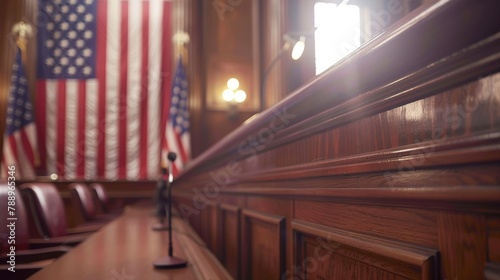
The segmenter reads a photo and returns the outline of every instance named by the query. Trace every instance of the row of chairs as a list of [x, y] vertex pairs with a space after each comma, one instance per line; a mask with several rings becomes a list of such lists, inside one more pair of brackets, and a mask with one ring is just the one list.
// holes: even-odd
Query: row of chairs
[[[7, 182], [0, 182], [0, 206], [5, 209], [0, 209], [0, 247], [0, 279], [24, 279], [49, 264], [56, 258], [66, 253], [119, 214], [120, 213], [109, 213], [108, 200], [104, 187], [100, 184], [91, 184], [89, 188], [86, 184], [74, 183], [69, 185], [68, 189], [71, 195], [72, 204], [85, 222], [69, 229], [66, 222], [66, 215], [63, 200], [57, 188], [52, 183], [26, 183], [16, 188], [13, 193], [9, 193], [9, 187]], [[9, 262], [13, 253], [15, 253], [15, 274], [7, 270], [10, 266]], [[11, 204], [11, 211], [16, 214], [12, 217], [8, 209], [9, 201], [15, 201], [15, 205]], [[15, 226], [8, 227], [10, 222]], [[15, 250], [11, 250], [11, 246], [15, 246]], [[7, 219], [13, 217], [17, 219]]]

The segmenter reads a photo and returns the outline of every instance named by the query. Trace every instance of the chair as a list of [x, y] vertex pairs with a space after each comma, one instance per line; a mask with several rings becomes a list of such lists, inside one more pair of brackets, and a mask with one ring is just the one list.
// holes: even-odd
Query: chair
[[98, 183], [92, 183], [90, 186], [96, 199], [94, 200], [98, 203], [95, 204], [98, 205], [102, 213], [110, 213], [109, 205], [109, 199], [107, 194], [102, 184]]
[[88, 223], [97, 224], [102, 224], [111, 220], [115, 217], [114, 216], [106, 215], [105, 214], [99, 215], [96, 214], [96, 207], [92, 197], [92, 194], [86, 185], [79, 183], [73, 183], [68, 186], [72, 199], [77, 211], [84, 222]]
[[96, 203], [100, 211], [100, 213], [103, 213], [117, 216], [121, 214], [121, 211], [111, 211], [110, 207], [109, 206], [109, 200], [108, 195], [105, 189], [102, 184], [98, 183], [93, 183], [89, 186], [93, 192]]
[[[12, 206], [12, 211], [15, 215], [11, 216], [7, 208], [0, 212], [0, 220], [10, 223], [9, 216], [17, 219], [12, 221], [15, 227], [10, 228], [4, 225], [0, 229], [0, 279], [25, 279], [52, 262], [56, 258], [69, 251], [71, 247], [59, 246], [62, 242], [56, 242], [40, 239], [29, 239], [29, 228], [27, 211], [20, 192], [11, 187], [5, 182], [0, 182], [0, 205], [7, 206], [10, 201], [15, 202]], [[10, 252], [10, 246], [15, 246], [15, 260], [16, 264], [15, 269], [15, 274], [7, 270], [11, 265], [6, 265], [11, 257], [7, 256]], [[9, 237], [12, 229], [15, 229], [15, 244], [9, 244]], [[9, 200], [9, 196], [16, 198], [13, 200]], [[42, 247], [44, 248], [33, 249], [37, 247]]]
[[50, 239], [61, 237], [66, 237], [73, 240], [78, 243], [84, 240], [88, 235], [88, 234], [96, 231], [101, 227], [93, 225], [81, 226], [69, 229], [66, 226], [66, 215], [62, 199], [56, 187], [50, 183], [28, 183], [21, 185], [22, 192], [28, 202], [35, 221], [36, 226], [39, 233], [43, 238]]

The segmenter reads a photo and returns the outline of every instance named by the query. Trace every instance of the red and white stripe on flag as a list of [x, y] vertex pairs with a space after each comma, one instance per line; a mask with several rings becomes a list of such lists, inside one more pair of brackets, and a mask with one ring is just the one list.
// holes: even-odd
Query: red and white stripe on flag
[[[160, 160], [161, 125], [162, 97], [170, 90], [171, 70], [171, 43], [170, 25], [171, 3], [163, 0], [78, 0], [73, 2], [91, 3], [96, 1], [96, 10], [95, 76], [88, 79], [39, 79], [37, 84], [38, 110], [40, 144], [45, 147], [41, 154], [48, 174], [55, 173], [67, 179], [77, 178], [134, 179], [156, 178], [159, 172]], [[76, 59], [71, 63], [79, 63]]]

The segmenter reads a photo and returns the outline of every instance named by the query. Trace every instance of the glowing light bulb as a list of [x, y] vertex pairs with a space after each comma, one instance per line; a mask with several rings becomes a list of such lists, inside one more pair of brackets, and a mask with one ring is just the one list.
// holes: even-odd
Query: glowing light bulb
[[239, 85], [240, 85], [238, 79], [234, 78], [230, 78], [227, 82], [227, 87], [230, 89], [234, 91], [238, 89]]
[[299, 41], [297, 42], [296, 43], [293, 48], [292, 53], [291, 55], [293, 60], [298, 60], [302, 55], [304, 51], [305, 47], [305, 37], [303, 36], [301, 36]]
[[235, 94], [233, 90], [229, 89], [227, 89], [223, 91], [222, 96], [223, 100], [227, 102], [231, 102], [235, 98]]
[[241, 90], [237, 90], [234, 94], [234, 99], [237, 103], [241, 103], [245, 101], [247, 96], [245, 91]]

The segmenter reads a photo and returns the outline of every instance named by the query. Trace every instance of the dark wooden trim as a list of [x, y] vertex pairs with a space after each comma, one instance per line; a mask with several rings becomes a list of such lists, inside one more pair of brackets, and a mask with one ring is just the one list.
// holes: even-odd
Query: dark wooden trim
[[244, 218], [249, 218], [258, 220], [271, 224], [278, 226], [284, 221], [284, 217], [280, 216], [263, 213], [257, 211], [246, 209], [245, 208], [242, 212]]
[[[380, 180], [388, 180], [381, 175], [365, 180], [368, 182], [373, 182], [373, 186], [366, 182], [366, 187], [343, 187], [346, 185], [350, 185], [355, 178], [341, 178], [334, 180], [327, 178], [318, 178], [305, 180], [283, 181], [270, 183], [262, 182], [258, 184], [250, 183], [220, 189], [220, 195], [238, 195], [242, 196], [253, 195], [263, 197], [276, 197], [282, 199], [329, 201], [336, 201], [374, 205], [413, 207], [421, 209], [424, 205], [428, 209], [451, 210], [459, 209], [463, 211], [470, 211], [480, 213], [500, 213], [498, 206], [498, 199], [500, 195], [500, 188], [495, 185], [449, 185], [443, 184], [439, 181], [427, 183], [417, 176], [412, 176], [406, 179], [412, 181], [423, 181], [410, 185], [399, 184], [392, 187], [378, 187]], [[423, 174], [422, 178], [433, 177], [455, 176], [449, 173], [437, 171]], [[176, 191], [175, 196], [191, 199], [192, 193], [188, 188]], [[227, 205], [220, 208], [236, 211], [238, 207]], [[435, 183], [439, 186], [431, 186]]]
[[240, 207], [229, 204], [227, 204], [223, 203], [219, 205], [219, 208], [224, 211], [232, 212], [233, 213], [237, 213], [241, 210]]
[[308, 234], [326, 239], [338, 243], [370, 252], [396, 260], [400, 260], [416, 266], [422, 264], [437, 253], [436, 251], [423, 248], [416, 248], [397, 243], [393, 243], [389, 241], [369, 236], [365, 236], [351, 232], [332, 228], [303, 221], [295, 220], [292, 223], [292, 228], [294, 231]]
[[500, 161], [500, 133], [487, 133], [480, 135], [475, 135], [470, 137], [453, 140], [448, 140], [445, 142], [438, 140], [430, 141], [425, 144], [421, 143], [413, 145], [409, 145], [395, 149], [387, 149], [380, 152], [367, 153], [340, 158], [296, 165], [280, 168], [261, 170], [255, 172], [251, 172], [232, 178], [228, 185], [246, 182], [251, 182], [275, 180], [287, 180], [297, 178], [312, 178], [320, 176], [332, 176], [342, 174], [355, 174], [384, 171], [393, 171], [397, 172], [399, 167], [404, 165], [405, 162], [410, 162], [421, 161], [423, 156], [425, 161], [417, 166], [413, 166], [414, 169], [421, 169], [443, 165], [469, 163], [479, 163], [496, 162]]
[[478, 186], [472, 187], [468, 186], [442, 187], [417, 187], [395, 188], [320, 188], [316, 187], [306, 188], [288, 188], [284, 187], [280, 188], [275, 188], [262, 186], [260, 187], [249, 188], [241, 187], [229, 188], [223, 192], [229, 194], [272, 196], [283, 198], [287, 197], [297, 199], [315, 199], [323, 201], [337, 201], [357, 203], [366, 203], [374, 205], [386, 205], [412, 207], [416, 207], [420, 208], [424, 205], [429, 208], [436, 209], [455, 209], [459, 208], [463, 210], [488, 213], [500, 213], [498, 206], [498, 197], [500, 197], [500, 189], [496, 186]]
[[[428, 275], [422, 275], [422, 279], [437, 279], [437, 251], [430, 249], [421, 247], [417, 247], [411, 244], [397, 243], [391, 241], [355, 233], [298, 220], [292, 221], [292, 227], [296, 239], [294, 244], [296, 257], [305, 252], [300, 252], [301, 244], [297, 244], [300, 240], [300, 235], [305, 234], [318, 238], [322, 238], [324, 243], [328, 243], [328, 245], [332, 247], [328, 248], [333, 254], [339, 249], [346, 246], [378, 256], [389, 259], [395, 262], [411, 266], [414, 270], [419, 270], [423, 273], [428, 273]], [[383, 269], [390, 269], [390, 267], [380, 267]], [[394, 273], [401, 273], [401, 271], [391, 271]], [[372, 261], [371, 265], [376, 265]]]

